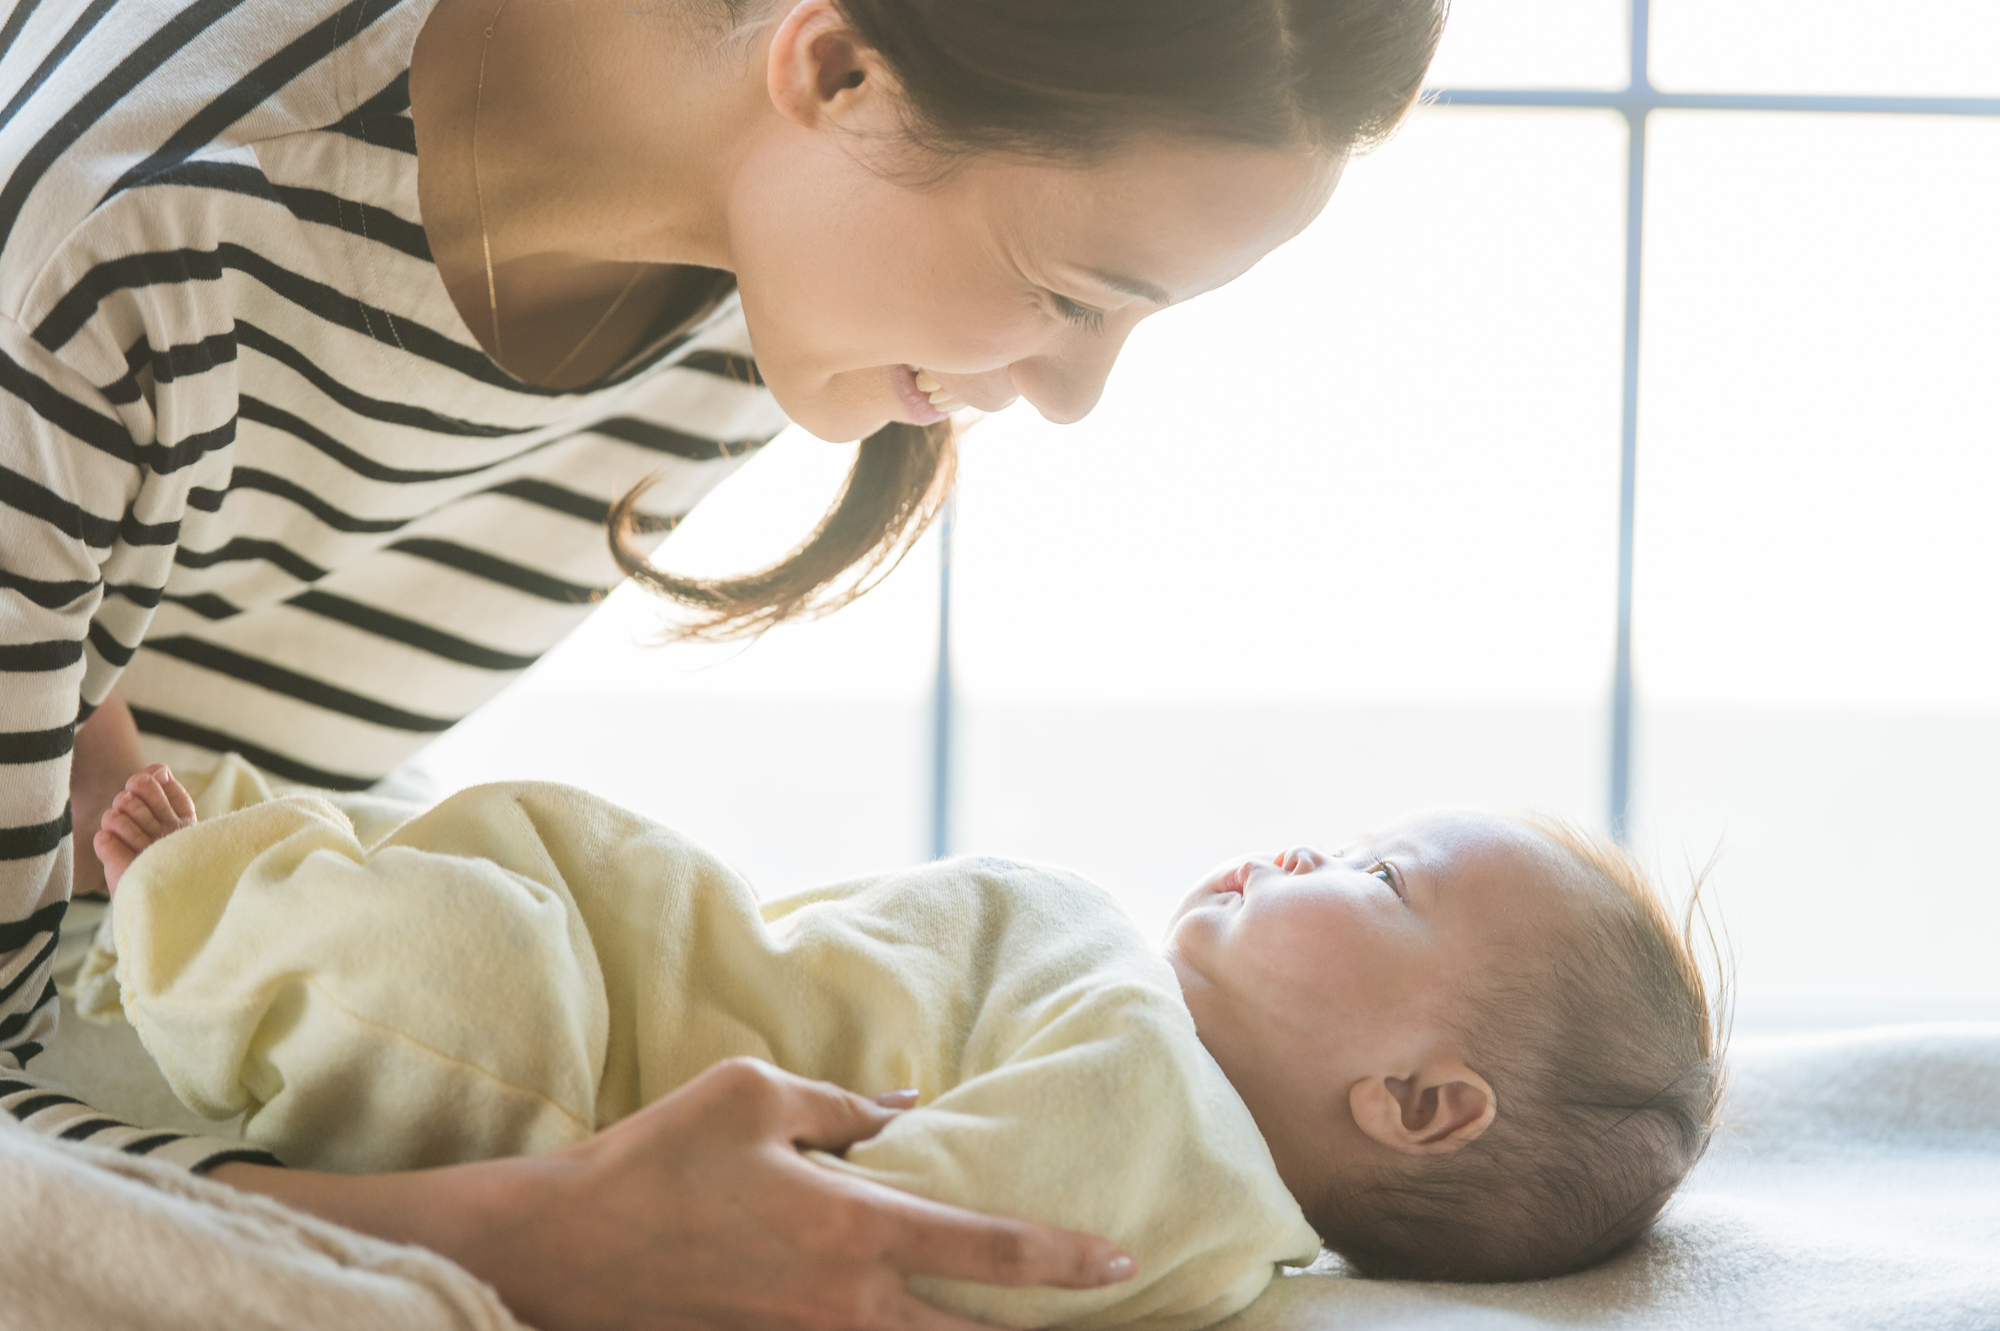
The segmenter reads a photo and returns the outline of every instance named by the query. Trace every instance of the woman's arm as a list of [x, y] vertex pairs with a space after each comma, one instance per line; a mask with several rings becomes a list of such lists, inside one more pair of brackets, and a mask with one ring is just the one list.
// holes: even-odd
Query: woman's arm
[[127, 1125], [99, 1113], [37, 1077], [29, 1064], [54, 1033], [58, 1005], [52, 966], [72, 884], [72, 751], [86, 698], [102, 698], [144, 632], [175, 558], [172, 537], [184, 506], [185, 488], [150, 484], [145, 452], [106, 395], [9, 319], [0, 317], [0, 1110], [42, 1133], [197, 1168], [250, 1153], [233, 1144]]
[[50, 969], [71, 886], [69, 782], [71, 750], [85, 678], [94, 654], [87, 645], [93, 616], [105, 597], [99, 567], [100, 551], [116, 542], [134, 467], [93, 448], [74, 431], [113, 434], [116, 419], [94, 414], [102, 401], [9, 321], [0, 322], [0, 545], [0, 1073], [12, 1073], [34, 1056], [54, 1027], [56, 999]]
[[973, 1331], [977, 1325], [918, 1301], [905, 1287], [906, 1276], [918, 1273], [997, 1284], [1090, 1288], [1130, 1278], [1132, 1261], [1108, 1241], [939, 1205], [812, 1164], [801, 1149], [841, 1150], [878, 1132], [899, 1111], [751, 1060], [732, 1060], [586, 1141], [550, 1154], [387, 1175], [343, 1176], [230, 1163], [211, 1176], [385, 1239], [420, 1244], [450, 1257], [493, 1285], [518, 1317], [544, 1331], [611, 1331], [626, 1328], [749, 1328], [809, 1331]]

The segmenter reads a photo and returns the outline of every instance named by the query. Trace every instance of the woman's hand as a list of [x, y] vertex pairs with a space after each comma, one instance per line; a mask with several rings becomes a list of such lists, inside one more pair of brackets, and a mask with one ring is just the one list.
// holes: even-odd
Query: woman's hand
[[1105, 1240], [959, 1210], [815, 1165], [800, 1150], [839, 1151], [880, 1131], [900, 1111], [746, 1058], [719, 1064], [684, 1087], [582, 1143], [551, 1154], [391, 1175], [352, 1177], [231, 1164], [214, 1176], [375, 1235], [439, 1250], [495, 1286], [518, 1317], [543, 1331], [649, 1328], [780, 1331], [972, 1331], [977, 1325], [923, 1303], [908, 1292], [905, 1278], [919, 1273], [996, 1284], [1090, 1288], [1130, 1278], [1132, 1260]]

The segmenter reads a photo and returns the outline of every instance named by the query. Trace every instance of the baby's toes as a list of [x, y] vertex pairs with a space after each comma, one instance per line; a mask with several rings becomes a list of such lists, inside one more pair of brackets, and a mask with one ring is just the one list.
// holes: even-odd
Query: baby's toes
[[[108, 836], [124, 844], [128, 849], [128, 854], [134, 856], [152, 844], [157, 838], [146, 831], [124, 810], [115, 806], [103, 815], [100, 838]], [[94, 837], [93, 846], [98, 843]]]
[[184, 826], [193, 824], [197, 819], [193, 799], [186, 789], [164, 764], [160, 764], [150, 771], [154, 771], [177, 823]]
[[154, 821], [154, 835], [163, 835], [182, 826], [182, 821], [176, 812], [160, 778], [164, 776], [171, 781], [171, 776], [162, 765], [137, 773], [128, 783], [128, 790], [141, 800]]
[[131, 821], [150, 839], [155, 839], [165, 834], [166, 828], [162, 826], [149, 804], [141, 794], [129, 789], [119, 793], [114, 799], [112, 811], [122, 815]]
[[[108, 880], [115, 891], [116, 880], [131, 865], [139, 850], [127, 844], [111, 827], [107, 826], [92, 836], [92, 846], [100, 862], [105, 868]], [[109, 824], [112, 815], [107, 812], [105, 819]]]

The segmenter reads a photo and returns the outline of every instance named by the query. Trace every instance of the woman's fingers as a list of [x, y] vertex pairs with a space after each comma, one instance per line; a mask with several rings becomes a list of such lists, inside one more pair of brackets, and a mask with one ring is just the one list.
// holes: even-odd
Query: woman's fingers
[[904, 1106], [887, 1106], [830, 1084], [801, 1078], [771, 1066], [763, 1070], [779, 1080], [787, 1111], [786, 1130], [792, 1142], [801, 1149], [841, 1153], [853, 1144], [875, 1136], [894, 1119]]
[[803, 1149], [837, 1153], [876, 1134], [901, 1111], [828, 1083], [807, 1079], [751, 1057], [729, 1059], [712, 1067], [685, 1088], [701, 1106], [760, 1135], [778, 1138]]
[[973, 1331], [976, 1325], [916, 1300], [907, 1289], [908, 1276], [922, 1274], [1004, 1285], [1041, 1284], [1090, 1289], [1131, 1275], [1131, 1261], [1104, 1240], [933, 1203], [805, 1158], [799, 1148], [845, 1149], [894, 1122], [900, 1110], [747, 1058], [722, 1063], [593, 1137], [558, 1152], [365, 1181], [269, 1170], [241, 1182], [263, 1189], [262, 1175], [279, 1176], [271, 1188], [346, 1223], [439, 1250], [494, 1284], [521, 1320], [549, 1331], [629, 1331], [660, 1326], [695, 1331]]
[[1131, 1258], [1110, 1241], [1085, 1234], [977, 1213], [882, 1188], [874, 1203], [885, 1212], [885, 1255], [892, 1266], [906, 1273], [1008, 1286], [1044, 1285], [1087, 1290], [1129, 1280], [1137, 1271]]
[[[887, 1263], [901, 1272], [1003, 1285], [1053, 1285], [1068, 1288], [1092, 1288], [1129, 1279], [1133, 1272], [1132, 1260], [1113, 1244], [1093, 1236], [967, 1211], [859, 1180], [841, 1180], [859, 1189]], [[775, 1126], [800, 1148], [838, 1153], [877, 1134], [900, 1112], [827, 1083], [803, 1078], [754, 1060], [741, 1060], [724, 1068], [729, 1093], [753, 1096], [761, 1093], [778, 1096], [782, 1118]]]

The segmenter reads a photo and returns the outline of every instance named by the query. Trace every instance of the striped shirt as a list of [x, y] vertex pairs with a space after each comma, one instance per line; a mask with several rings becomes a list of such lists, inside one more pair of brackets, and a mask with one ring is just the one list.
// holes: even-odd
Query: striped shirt
[[210, 1168], [220, 1144], [122, 1125], [37, 1082], [28, 1063], [53, 1033], [57, 1003], [50, 972], [71, 878], [69, 759], [76, 726], [116, 684], [136, 714], [150, 757], [197, 770], [232, 749], [280, 777], [348, 791], [365, 787], [483, 702], [576, 626], [618, 574], [603, 537], [608, 504], [648, 474], [663, 473], [644, 504], [663, 531], [785, 422], [756, 375], [739, 304], [732, 297], [690, 331], [667, 330], [606, 379], [581, 391], [551, 391], [518, 382], [485, 355], [450, 301], [422, 231], [407, 88], [410, 53], [434, 0], [16, 0], [0, 31], [0, 676], [0, 1105], [34, 1128]]

